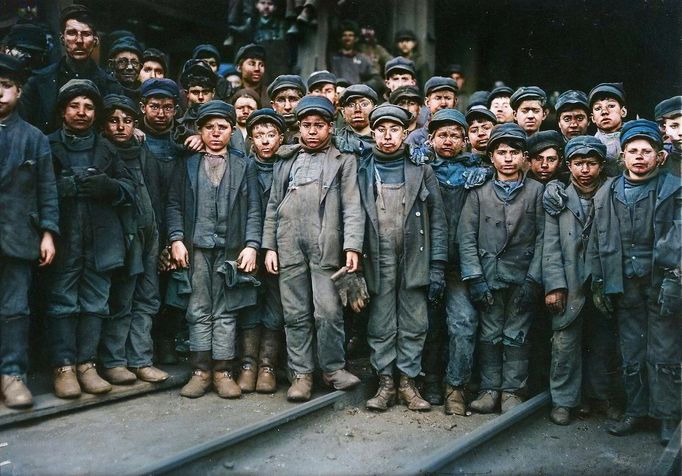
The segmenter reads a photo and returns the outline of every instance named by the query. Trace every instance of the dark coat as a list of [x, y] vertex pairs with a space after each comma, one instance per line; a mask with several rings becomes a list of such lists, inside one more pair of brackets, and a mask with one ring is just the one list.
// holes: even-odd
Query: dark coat
[[[56, 130], [60, 125], [57, 108], [57, 98], [59, 89], [66, 81], [61, 84], [60, 76], [69, 77], [62, 72], [69, 70], [64, 57], [61, 60], [35, 72], [24, 86], [20, 100], [20, 108], [22, 116], [30, 123], [37, 127], [47, 134]], [[98, 88], [102, 97], [108, 94], [124, 94], [121, 86], [112, 75], [90, 60], [86, 74], [79, 77], [93, 81]], [[71, 73], [72, 78], [76, 76]]]
[[[403, 266], [406, 288], [415, 288], [428, 285], [430, 265], [432, 261], [448, 261], [447, 239], [448, 235], [446, 219], [438, 183], [432, 168], [428, 165], [419, 166], [412, 163], [407, 155], [404, 159], [405, 193], [405, 208], [407, 212], [404, 224], [404, 237]], [[366, 214], [364, 259], [363, 264], [365, 278], [370, 292], [379, 292], [381, 279], [379, 226], [376, 206], [374, 156], [370, 155], [361, 162], [358, 172], [358, 178], [363, 208]]]
[[[96, 200], [88, 200], [88, 213], [93, 232], [93, 239], [95, 270], [99, 272], [106, 272], [124, 266], [126, 253], [126, 240], [121, 220], [119, 207], [131, 206], [134, 202], [135, 196], [135, 186], [132, 177], [118, 156], [115, 147], [108, 141], [98, 136], [95, 141], [92, 166], [119, 182], [120, 190], [117, 198], [111, 204]], [[68, 229], [65, 224], [71, 222], [66, 218], [76, 213], [76, 199], [72, 197], [60, 197], [59, 204], [61, 231], [61, 235], [56, 243], [56, 256], [53, 266], [63, 266], [65, 258], [69, 256], [70, 250], [68, 246], [70, 234], [77, 231]], [[68, 151], [61, 141], [60, 131], [56, 131], [48, 136], [51, 150], [55, 174], [58, 178], [66, 168]]]
[[[321, 229], [319, 241], [321, 255], [320, 267], [330, 269], [338, 269], [346, 262], [342, 252], [350, 250], [362, 252], [365, 218], [360, 201], [357, 178], [357, 161], [354, 155], [340, 153], [334, 146], [329, 146], [324, 159], [320, 200]], [[273, 173], [273, 182], [267, 209], [263, 232], [263, 248], [277, 252], [278, 209], [287, 192], [290, 172], [298, 153], [294, 153], [275, 162]], [[292, 146], [294, 152], [301, 148]]]
[[[236, 260], [243, 249], [248, 246], [258, 250], [261, 244], [261, 213], [260, 190], [258, 183], [256, 167], [253, 161], [249, 160], [239, 151], [230, 150], [229, 158], [228, 181], [229, 179], [227, 230], [225, 241], [225, 260]], [[180, 167], [171, 186], [166, 207], [166, 216], [169, 242], [183, 240], [190, 255], [190, 263], [192, 263], [193, 238], [196, 219], [198, 189], [197, 186], [202, 155], [197, 153], [188, 157], [184, 163], [185, 167]], [[255, 304], [256, 298], [256, 287], [226, 289], [226, 296], [229, 310], [234, 310]]]
[[59, 232], [58, 222], [59, 216], [57, 190], [48, 139], [43, 133], [19, 117], [15, 111], [4, 123], [4, 127], [0, 128], [0, 204], [0, 255], [32, 261], [39, 258], [42, 232], [49, 231], [58, 236]]
[[587, 253], [587, 247], [594, 214], [587, 217], [581, 205], [580, 199], [573, 185], [569, 185], [566, 189], [567, 198], [566, 207], [557, 217], [546, 214], [545, 220], [542, 273], [545, 293], [561, 289], [567, 290], [567, 299], [565, 309], [562, 314], [552, 316], [552, 324], [553, 330], [560, 330], [565, 328], [573, 322], [579, 315], [586, 301], [585, 284], [589, 277], [586, 272], [585, 262]]
[[494, 180], [490, 180], [480, 187], [470, 191], [459, 222], [458, 233], [462, 279], [466, 280], [483, 276], [492, 289], [504, 288], [514, 284], [522, 284], [527, 276], [538, 284], [542, 284], [542, 261], [543, 233], [545, 220], [542, 202], [543, 186], [536, 181], [525, 178], [523, 186], [512, 200], [506, 203], [498, 197], [494, 189]]

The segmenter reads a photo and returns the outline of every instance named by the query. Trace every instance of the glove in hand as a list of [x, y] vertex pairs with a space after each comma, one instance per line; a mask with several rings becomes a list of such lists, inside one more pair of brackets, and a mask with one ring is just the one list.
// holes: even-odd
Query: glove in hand
[[597, 309], [605, 316], [609, 318], [613, 316], [614, 309], [613, 302], [611, 295], [605, 293], [603, 281], [593, 281], [591, 289], [592, 289], [592, 295], [594, 304]]
[[494, 303], [494, 299], [491, 291], [484, 277], [480, 277], [472, 280], [468, 281], [468, 286], [470, 298], [475, 307], [483, 311], [488, 311]]
[[486, 167], [473, 167], [468, 169], [463, 172], [463, 176], [465, 180], [464, 188], [468, 190], [474, 188], [478, 187], [482, 185], [493, 176], [494, 172], [493, 172], [492, 168]]
[[552, 180], [546, 184], [543, 196], [543, 206], [548, 215], [555, 216], [559, 215], [566, 205], [567, 199], [568, 198], [565, 191], [565, 185], [558, 180]]
[[78, 191], [79, 195], [98, 200], [110, 200], [115, 197], [119, 190], [119, 186], [118, 182], [107, 175], [102, 173], [86, 176], [78, 179]]
[[338, 293], [344, 307], [349, 306], [354, 312], [359, 313], [367, 306], [370, 297], [367, 288], [365, 279], [361, 272], [348, 273], [348, 268], [344, 266], [335, 273], [331, 278]]

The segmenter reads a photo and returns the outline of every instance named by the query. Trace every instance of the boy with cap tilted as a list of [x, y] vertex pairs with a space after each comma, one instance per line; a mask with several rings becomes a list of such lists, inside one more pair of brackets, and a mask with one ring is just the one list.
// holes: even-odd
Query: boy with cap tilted
[[614, 379], [618, 366], [615, 322], [597, 311], [590, 294], [585, 292], [589, 278], [589, 273], [586, 250], [594, 219], [594, 196], [606, 179], [603, 170], [607, 147], [593, 136], [582, 135], [570, 139], [565, 148], [566, 161], [570, 172], [570, 183], [566, 189], [566, 207], [556, 215], [546, 214], [543, 251], [543, 280], [545, 292], [545, 305], [551, 314], [552, 340], [550, 375], [550, 389], [552, 400], [551, 421], [559, 425], [568, 425], [572, 417], [571, 412], [582, 401], [581, 411], [593, 405], [607, 408], [607, 414], [613, 418], [619, 412], [613, 404], [615, 383]]
[[514, 120], [525, 132], [529, 137], [539, 131], [543, 122], [547, 117], [549, 111], [547, 105], [547, 94], [537, 86], [519, 87], [510, 97], [510, 105], [514, 112]]
[[480, 413], [492, 413], [499, 407], [501, 395], [501, 409], [504, 414], [521, 403], [525, 392], [528, 375], [529, 344], [527, 337], [532, 319], [532, 311], [540, 297], [542, 277], [541, 271], [544, 212], [542, 205], [542, 185], [524, 176], [522, 169], [526, 156], [526, 133], [516, 124], [501, 124], [493, 129], [488, 145], [488, 152], [497, 175], [480, 187], [470, 191], [459, 222], [458, 236], [462, 280], [467, 282], [471, 300], [480, 310], [480, 326], [478, 352], [480, 361], [481, 383], [479, 397], [470, 404], [471, 409]]
[[159, 221], [164, 212], [160, 198], [160, 163], [152, 157], [150, 150], [133, 136], [140, 110], [136, 103], [124, 95], [107, 95], [103, 100], [103, 113], [104, 117], [103, 134], [116, 148], [119, 156], [134, 179], [136, 196], [135, 207], [129, 207], [121, 212], [124, 231], [128, 238], [126, 266], [112, 275], [112, 279], [109, 299], [110, 315], [103, 323], [100, 356], [104, 369], [102, 373], [105, 379], [116, 385], [134, 383], [136, 378], [149, 382], [160, 382], [168, 379], [168, 374], [152, 366], [153, 346], [151, 334], [152, 320], [159, 310], [160, 304], [157, 265], [159, 249]]
[[[454, 109], [457, 104], [457, 87], [456, 83], [453, 79], [444, 77], [434, 76], [427, 81], [424, 87], [425, 95], [424, 105], [429, 109], [431, 116], [437, 111], [443, 109]], [[405, 140], [405, 144], [420, 147], [424, 145], [428, 137], [428, 122], [422, 127], [415, 130], [409, 134]]]
[[[262, 256], [258, 258], [258, 278], [262, 285], [259, 287], [257, 305], [247, 310], [239, 322], [242, 354], [241, 359], [241, 371], [238, 382], [242, 392], [273, 393], [277, 388], [275, 372], [283, 338], [284, 318], [277, 275], [267, 274]], [[272, 185], [274, 164], [277, 158], [277, 153], [283, 142], [286, 126], [284, 118], [271, 109], [261, 109], [254, 112], [247, 121], [247, 130], [253, 145], [253, 154], [250, 158], [256, 165], [261, 204], [261, 217], [264, 219]]]
[[[429, 411], [432, 405], [421, 397], [413, 381], [421, 372], [421, 357], [428, 328], [427, 299], [434, 303], [441, 301], [445, 287], [444, 273], [447, 259], [447, 232], [443, 205], [435, 176], [430, 166], [413, 164], [403, 142], [410, 113], [395, 105], [381, 105], [371, 111], [370, 120], [376, 143], [371, 153], [361, 161], [358, 177], [362, 202], [366, 216], [364, 270], [371, 298], [369, 307], [368, 340], [371, 349], [370, 363], [379, 376], [379, 387], [375, 396], [366, 403], [367, 409], [384, 411], [395, 403], [396, 397], [412, 411]], [[401, 377], [397, 389], [393, 379], [396, 369]]]
[[286, 144], [298, 144], [300, 134], [298, 128], [298, 123], [295, 112], [296, 105], [305, 94], [305, 86], [301, 77], [297, 75], [280, 75], [268, 87], [267, 92], [271, 99], [270, 103], [273, 109], [284, 118], [287, 126], [284, 139]]
[[0, 209], [0, 386], [6, 407], [23, 408], [32, 406], [32, 396], [25, 383], [28, 366], [28, 348], [30, 319], [29, 296], [34, 263], [44, 267], [50, 265], [55, 256], [54, 237], [61, 232], [58, 225], [59, 216], [57, 192], [48, 139], [38, 130], [22, 119], [16, 110], [22, 90], [22, 83], [26, 75], [21, 61], [8, 55], [0, 54], [0, 201], [2, 205]]
[[679, 177], [660, 172], [660, 165], [664, 158], [662, 138], [657, 123], [641, 119], [627, 122], [620, 131], [621, 155], [626, 169], [621, 176], [610, 180], [597, 193], [594, 199], [595, 214], [589, 252], [594, 300], [598, 308], [607, 315], [615, 315], [618, 324], [623, 370], [623, 380], [627, 401], [624, 419], [608, 429], [610, 434], [620, 436], [638, 431], [647, 416], [661, 421], [661, 443], [667, 444], [679, 422], [682, 405], [682, 387], [679, 382], [682, 365], [682, 332], [679, 324], [682, 311], [680, 304], [680, 280], [681, 244], [679, 203], [682, 187]]
[[664, 164], [665, 170], [679, 178], [682, 173], [682, 96], [675, 96], [660, 102], [655, 108], [654, 115], [661, 131], [665, 138], [664, 148], [668, 154]]
[[625, 102], [625, 94], [622, 83], [601, 83], [593, 88], [589, 93], [589, 106], [591, 110], [591, 119], [599, 131], [594, 135], [607, 146], [607, 153], [605, 171], [609, 177], [619, 176], [624, 169], [620, 162], [621, 158], [620, 131], [627, 113]]
[[589, 125], [590, 110], [587, 96], [584, 92], [577, 90], [568, 90], [559, 95], [555, 104], [557, 122], [560, 130], [565, 140], [567, 141], [574, 137], [587, 134], [587, 130]]
[[278, 275], [284, 315], [289, 367], [294, 374], [292, 384], [287, 393], [287, 399], [294, 401], [310, 400], [315, 366], [313, 342], [317, 342], [317, 356], [325, 383], [337, 389], [346, 389], [358, 384], [360, 380], [345, 369], [343, 313], [341, 301], [330, 278], [344, 264], [351, 273], [358, 269], [359, 256], [362, 250], [365, 217], [361, 207], [357, 181], [357, 160], [353, 155], [340, 153], [331, 143], [331, 132], [334, 108], [327, 98], [317, 96], [304, 96], [296, 107], [296, 114], [300, 123], [301, 147], [292, 157], [274, 163], [273, 181], [263, 229], [263, 248], [267, 250], [264, 264], [268, 272]]
[[255, 268], [261, 240], [261, 206], [255, 162], [246, 159], [241, 151], [234, 150], [228, 146], [236, 120], [234, 108], [223, 101], [216, 100], [200, 105], [197, 114], [197, 123], [206, 152], [190, 155], [179, 169], [171, 189], [166, 210], [168, 230], [168, 240], [171, 244], [171, 256], [177, 267], [190, 269], [191, 292], [186, 316], [190, 332], [190, 362], [193, 368], [192, 377], [179, 394], [189, 398], [201, 397], [213, 385], [220, 398], [239, 398], [242, 391], [233, 378], [231, 368], [236, 355], [236, 332], [237, 318], [241, 310], [256, 303], [256, 288], [251, 284], [237, 285], [233, 282], [241, 277], [247, 282]]
[[109, 316], [108, 302], [112, 273], [124, 266], [126, 253], [126, 238], [120, 221], [122, 209], [134, 203], [135, 195], [134, 181], [111, 143], [97, 135], [94, 125], [98, 114], [102, 114], [101, 98], [97, 87], [90, 80], [72, 79], [60, 89], [57, 104], [63, 123], [62, 128], [49, 136], [58, 189], [61, 233], [56, 242], [57, 254], [53, 265], [47, 269], [45, 275], [47, 328], [50, 342], [51, 363], [54, 368], [54, 388], [56, 396], [63, 398], [76, 398], [83, 392], [97, 394], [111, 391], [111, 385], [98, 376], [95, 364], [103, 319]]
[[374, 139], [371, 133], [369, 122], [369, 113], [378, 101], [377, 95], [370, 87], [363, 84], [350, 85], [341, 96], [340, 101], [346, 125], [334, 134], [334, 145], [342, 152], [355, 154], [359, 157], [368, 152], [374, 144]]

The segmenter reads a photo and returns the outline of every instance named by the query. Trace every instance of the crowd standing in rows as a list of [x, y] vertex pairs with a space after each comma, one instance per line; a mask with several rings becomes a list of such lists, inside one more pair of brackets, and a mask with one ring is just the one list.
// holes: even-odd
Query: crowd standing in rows
[[[307, 77], [282, 73], [267, 85], [268, 48], [254, 42], [237, 51], [234, 70], [219, 76], [220, 52], [210, 44], [198, 45], [179, 75], [179, 84], [170, 79], [165, 54], [124, 35], [110, 45], [105, 70], [91, 59], [100, 38], [87, 8], [76, 4], [64, 10], [60, 21], [64, 58], [40, 69], [33, 60], [40, 55], [31, 25], [16, 25], [5, 40], [7, 54], [0, 54], [0, 386], [6, 406], [19, 409], [33, 404], [26, 380], [30, 315], [38, 313], [44, 326], [45, 355], [54, 371], [54, 393], [62, 399], [101, 393], [134, 381], [162, 382], [169, 376], [153, 362], [176, 363], [174, 339], [178, 330], [187, 327], [192, 375], [180, 395], [197, 399], [213, 388], [223, 398], [238, 398], [243, 392], [276, 392], [278, 368], [289, 371], [288, 400], [309, 401], [317, 369], [325, 385], [346, 390], [361, 382], [347, 367], [346, 353], [355, 338], [367, 342], [379, 389], [365, 406], [382, 412], [399, 401], [418, 412], [442, 404], [446, 414], [507, 412], [527, 398], [534, 372], [548, 372], [553, 422], [565, 426], [579, 412], [602, 411], [616, 421], [608, 430], [613, 436], [633, 433], [650, 417], [660, 421], [661, 441], [667, 443], [680, 420], [682, 347], [681, 265], [682, 231], [682, 96], [661, 100], [650, 119], [627, 119], [626, 94], [620, 83], [599, 83], [589, 93], [567, 90], [554, 102], [556, 124], [547, 124], [550, 108], [546, 93], [538, 86], [498, 87], [462, 97], [463, 71], [454, 64], [445, 76], [430, 76], [411, 31], [400, 31], [395, 40], [401, 54], [393, 58], [364, 30], [363, 54], [354, 25], [342, 27], [340, 51], [331, 57], [330, 68]], [[272, 1], [259, 0], [255, 5], [261, 20], [240, 24], [236, 15], [230, 31], [236, 35], [248, 30], [264, 41], [285, 34], [297, 34], [297, 22], [309, 21], [315, 2], [302, 3], [284, 25], [270, 20]]]

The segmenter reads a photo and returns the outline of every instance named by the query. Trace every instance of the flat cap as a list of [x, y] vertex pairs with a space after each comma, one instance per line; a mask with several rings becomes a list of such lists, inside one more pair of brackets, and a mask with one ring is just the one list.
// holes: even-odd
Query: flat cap
[[620, 138], [621, 147], [625, 146], [627, 142], [636, 139], [646, 139], [660, 146], [662, 146], [663, 141], [658, 124], [652, 121], [644, 119], [639, 119], [626, 122], [621, 129]]
[[125, 95], [117, 94], [107, 94], [102, 100], [103, 108], [104, 112], [116, 109], [121, 109], [135, 117], [139, 116], [141, 112], [138, 105], [131, 99]]
[[94, 31], [94, 23], [92, 19], [92, 15], [90, 9], [81, 4], [72, 4], [63, 8], [60, 13], [60, 28], [63, 29], [67, 21], [73, 19], [90, 26]]
[[492, 122], [493, 124], [497, 124], [497, 118], [495, 114], [486, 107], [482, 105], [476, 105], [472, 107], [469, 107], [465, 115], [466, 119], [469, 124], [472, 124], [474, 120], [479, 119], [487, 120]]
[[45, 33], [43, 29], [36, 25], [28, 23], [17, 23], [11, 27], [5, 39], [7, 46], [14, 47], [14, 46], [34, 52], [44, 52], [47, 47], [47, 42]]
[[336, 76], [332, 73], [326, 70], [320, 70], [312, 73], [309, 77], [307, 81], [307, 91], [310, 92], [316, 87], [323, 84], [331, 84], [336, 85], [337, 80]]
[[164, 71], [164, 75], [168, 71], [167, 64], [167, 59], [165, 54], [161, 50], [154, 48], [147, 48], [142, 55], [142, 62], [151, 61], [155, 61], [159, 63], [162, 67]]
[[458, 91], [457, 83], [452, 78], [439, 76], [435, 76], [427, 80], [424, 86], [425, 96], [427, 96], [432, 93], [436, 91], [445, 90], [453, 91], [456, 95]]
[[468, 127], [468, 123], [464, 115], [460, 111], [453, 109], [442, 109], [435, 112], [428, 125], [428, 131], [431, 133], [440, 127], [454, 124], [463, 127], [465, 131]]
[[601, 83], [592, 88], [588, 95], [590, 108], [598, 98], [609, 97], [618, 100], [620, 104], [625, 104], [625, 92], [623, 87], [623, 83]]
[[417, 38], [414, 32], [410, 30], [404, 29], [405, 30], [400, 30], [396, 33], [395, 38], [395, 42], [399, 42], [401, 41], [408, 40], [417, 41]]
[[362, 84], [354, 84], [347, 87], [344, 91], [340, 98], [340, 104], [345, 105], [349, 100], [354, 98], [363, 97], [371, 100], [375, 105], [378, 101], [378, 97], [376, 93], [373, 89], [366, 85]]
[[596, 155], [603, 160], [605, 160], [607, 152], [607, 146], [595, 137], [590, 135], [581, 135], [583, 136], [578, 136], [571, 139], [567, 142], [564, 148], [564, 155], [567, 162], [577, 155], [585, 156], [592, 155]]
[[338, 77], [336, 82], [336, 86], [345, 88], [351, 85], [351, 82], [347, 79], [342, 77]]
[[510, 97], [515, 92], [511, 87], [505, 86], [499, 86], [492, 89], [488, 97], [488, 101], [487, 105], [490, 106], [493, 100], [498, 97]]
[[408, 126], [411, 119], [411, 114], [404, 108], [391, 104], [383, 104], [373, 108], [369, 115], [369, 120], [370, 128], [374, 129], [379, 122], [388, 120], [400, 124], [404, 127]]
[[486, 148], [487, 152], [492, 152], [497, 144], [502, 141], [508, 140], [520, 143], [523, 149], [526, 150], [527, 146], [527, 136], [524, 130], [516, 123], [505, 123], [496, 126], [493, 128]]
[[445, 72], [448, 76], [449, 75], [457, 73], [458, 74], [462, 74], [464, 73], [464, 69], [462, 68], [461, 64], [450, 64], [446, 67]]
[[109, 50], [109, 58], [113, 58], [118, 53], [126, 51], [135, 53], [141, 59], [143, 55], [143, 51], [140, 45], [135, 38], [128, 37], [124, 37], [114, 42], [111, 46]]
[[249, 116], [246, 122], [246, 128], [248, 133], [251, 134], [252, 129], [256, 124], [269, 123], [273, 124], [280, 132], [284, 132], [287, 128], [285, 120], [282, 116], [270, 108], [263, 108], [255, 111]]
[[97, 107], [101, 106], [101, 95], [99, 90], [95, 84], [91, 80], [85, 79], [71, 79], [60, 88], [58, 93], [57, 102], [58, 107], [62, 107], [65, 103], [78, 96], [85, 96], [91, 99], [95, 105]]
[[548, 130], [546, 131], [540, 131], [528, 137], [527, 142], [528, 154], [532, 156], [537, 154], [548, 148], [555, 148], [560, 154], [563, 150], [565, 144], [563, 137], [559, 132], [552, 130]]
[[511, 96], [510, 99], [510, 106], [515, 110], [518, 108], [522, 101], [529, 100], [536, 100], [540, 101], [543, 107], [546, 103], [547, 97], [546, 93], [540, 88], [536, 86], [526, 86], [518, 88]]
[[267, 90], [268, 96], [274, 100], [277, 92], [283, 89], [295, 89], [299, 91], [303, 97], [306, 93], [306, 87], [301, 77], [297, 75], [281, 75], [276, 77], [274, 81], [268, 86]]
[[173, 80], [166, 78], [151, 78], [140, 85], [140, 95], [144, 98], [154, 96], [172, 98], [176, 100], [179, 98], [179, 87]]
[[314, 114], [318, 114], [327, 120], [332, 121], [335, 113], [335, 109], [332, 103], [325, 96], [315, 96], [309, 95], [303, 97], [298, 103], [295, 109], [296, 116], [299, 120], [308, 115]]
[[416, 86], [401, 86], [392, 91], [389, 97], [389, 102], [392, 104], [397, 104], [400, 100], [405, 99], [411, 99], [415, 100], [419, 103], [423, 102], [423, 97]]
[[208, 63], [200, 59], [191, 59], [186, 61], [183, 67], [180, 79], [181, 83], [185, 88], [189, 87], [189, 82], [194, 78], [205, 78], [214, 89], [217, 83], [217, 76], [213, 71]]
[[192, 59], [212, 58], [216, 59], [217, 63], [221, 63], [221, 56], [219, 51], [214, 45], [210, 44], [200, 44], [193, 49], [192, 55]]
[[266, 52], [264, 47], [260, 45], [254, 44], [248, 44], [243, 46], [238, 50], [234, 60], [234, 64], [238, 65], [244, 60], [250, 58], [255, 59], [266, 60]]
[[470, 96], [468, 104], [466, 109], [469, 109], [475, 106], [480, 106], [487, 107], [488, 103], [488, 99], [490, 92], [483, 90], [474, 91]]
[[11, 79], [21, 83], [26, 79], [27, 73], [23, 61], [13, 56], [2, 53], [0, 53], [0, 75], [9, 77]]
[[221, 118], [226, 119], [233, 127], [236, 122], [236, 113], [233, 106], [221, 100], [212, 100], [200, 105], [197, 111], [196, 124], [200, 126], [211, 118]]
[[589, 112], [589, 104], [587, 96], [583, 91], [577, 90], [567, 90], [560, 95], [555, 103], [555, 107], [557, 114], [561, 112], [564, 108], [573, 107], [579, 107]]
[[655, 106], [654, 112], [655, 120], [659, 121], [660, 120], [666, 118], [673, 117], [682, 114], [682, 96], [676, 96], [669, 98], [662, 101]]
[[412, 60], [405, 58], [401, 56], [397, 56], [386, 62], [384, 70], [384, 77], [389, 78], [393, 74], [400, 72], [405, 72], [412, 75], [414, 77], [416, 77], [416, 68], [414, 63]]

